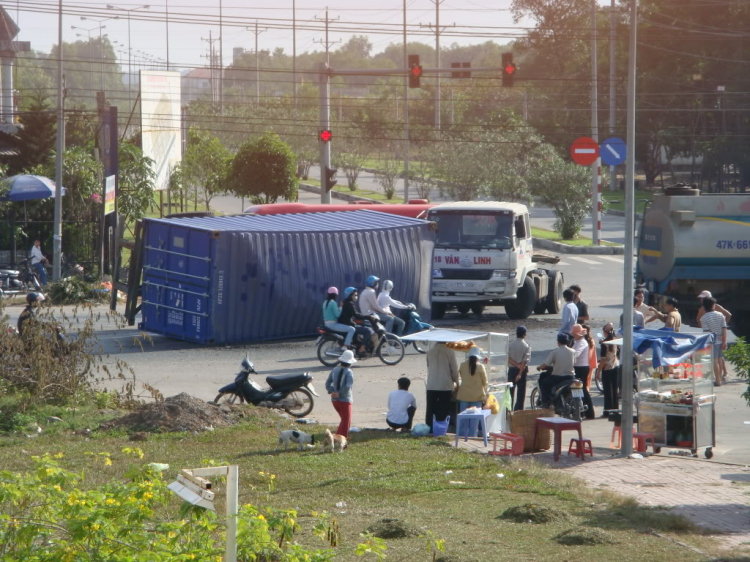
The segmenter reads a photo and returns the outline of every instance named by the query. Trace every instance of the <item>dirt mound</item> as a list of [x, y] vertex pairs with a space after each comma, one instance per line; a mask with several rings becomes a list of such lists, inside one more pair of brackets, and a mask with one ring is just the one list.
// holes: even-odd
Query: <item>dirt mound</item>
[[615, 539], [614, 535], [609, 532], [595, 528], [588, 528], [582, 527], [565, 531], [554, 538], [558, 543], [569, 546], [574, 546], [583, 545], [588, 546], [606, 544], [617, 544], [618, 541]]
[[566, 514], [559, 510], [541, 505], [531, 504], [525, 504], [513, 507], [505, 510], [498, 518], [511, 520], [520, 523], [532, 523], [543, 524], [563, 518]]
[[135, 411], [103, 425], [101, 429], [125, 429], [132, 432], [199, 432], [236, 424], [244, 414], [240, 411], [243, 407], [226, 405], [216, 406], [191, 396], [186, 393], [182, 393], [175, 396], [170, 397], [161, 402], [156, 402], [143, 405]]
[[384, 539], [393, 539], [413, 537], [421, 535], [418, 529], [398, 519], [392, 518], [384, 518], [370, 526], [367, 531], [376, 537]]

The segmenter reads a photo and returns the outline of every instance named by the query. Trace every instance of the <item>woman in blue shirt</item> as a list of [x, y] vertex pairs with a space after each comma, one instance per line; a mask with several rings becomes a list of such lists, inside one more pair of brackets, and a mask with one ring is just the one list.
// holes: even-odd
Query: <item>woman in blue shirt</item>
[[347, 347], [351, 345], [355, 332], [354, 326], [343, 324], [338, 322], [341, 310], [337, 302], [337, 298], [339, 294], [337, 287], [329, 287], [327, 298], [323, 305], [323, 314], [324, 324], [328, 329], [346, 334], [344, 345]]

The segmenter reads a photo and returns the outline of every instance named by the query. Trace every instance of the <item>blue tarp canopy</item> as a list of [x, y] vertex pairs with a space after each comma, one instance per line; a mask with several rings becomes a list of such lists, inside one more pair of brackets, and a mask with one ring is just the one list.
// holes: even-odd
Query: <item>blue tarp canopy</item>
[[[714, 343], [714, 334], [708, 333], [700, 335], [684, 333], [678, 333], [666, 328], [658, 330], [640, 329], [634, 327], [633, 336], [633, 352], [640, 354], [652, 350], [652, 364], [654, 368], [665, 367], [678, 364], [695, 352]], [[622, 345], [622, 340], [618, 339], [608, 343]]]

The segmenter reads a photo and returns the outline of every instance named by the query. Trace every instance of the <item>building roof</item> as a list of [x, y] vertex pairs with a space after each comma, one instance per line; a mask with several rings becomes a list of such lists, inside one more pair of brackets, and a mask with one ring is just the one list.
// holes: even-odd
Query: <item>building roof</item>
[[211, 70], [208, 68], [196, 68], [193, 69], [185, 75], [185, 78], [202, 79], [211, 79]]
[[430, 211], [441, 211], [443, 210], [450, 211], [512, 211], [516, 214], [521, 214], [529, 211], [525, 205], [511, 202], [483, 201], [460, 201], [456, 202], [442, 203], [432, 208]]
[[20, 29], [5, 9], [4, 7], [0, 6], [0, 41], [11, 41], [19, 34]]
[[151, 222], [166, 223], [191, 229], [215, 232], [219, 231], [232, 232], [341, 232], [386, 229], [426, 224], [428, 222], [419, 219], [367, 210], [358, 211], [277, 215], [257, 215], [253, 214], [213, 217], [158, 219], [147, 219]]

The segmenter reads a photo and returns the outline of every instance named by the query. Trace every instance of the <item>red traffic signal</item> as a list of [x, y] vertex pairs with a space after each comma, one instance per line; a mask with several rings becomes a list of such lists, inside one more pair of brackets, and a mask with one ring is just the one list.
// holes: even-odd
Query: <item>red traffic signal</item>
[[516, 66], [513, 61], [513, 53], [502, 53], [502, 87], [512, 87], [514, 84], [514, 77], [516, 69]]
[[423, 72], [422, 66], [420, 64], [420, 60], [419, 55], [408, 55], [409, 79], [409, 88], [421, 88], [421, 83], [420, 83]]
[[319, 133], [319, 139], [323, 142], [329, 142], [332, 138], [332, 133], [330, 130], [327, 129], [323, 130]]
[[411, 76], [418, 78], [422, 77], [423, 71], [421, 66], [415, 66], [410, 69]]

